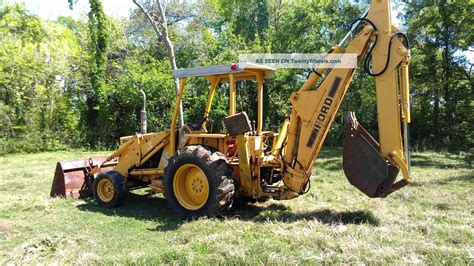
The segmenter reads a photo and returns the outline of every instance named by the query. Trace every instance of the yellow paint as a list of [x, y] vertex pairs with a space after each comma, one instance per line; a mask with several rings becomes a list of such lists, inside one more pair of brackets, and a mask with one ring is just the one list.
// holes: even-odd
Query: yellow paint
[[225, 134], [212, 134], [208, 133], [204, 134], [203, 133], [199, 133], [197, 134], [187, 134], [187, 136], [191, 138], [191, 137], [202, 138], [219, 138], [217, 139], [225, 138], [229, 135]]
[[279, 134], [277, 139], [274, 143], [271, 153], [275, 156], [280, 153], [280, 150], [283, 144], [283, 143], [287, 136], [288, 127], [289, 123], [289, 119], [285, 119], [285, 120], [281, 128], [280, 134]]
[[235, 78], [235, 74], [229, 74], [230, 89], [229, 96], [229, 116], [232, 115], [234, 115], [236, 112], [236, 87]]
[[260, 135], [261, 135], [262, 128], [263, 122], [263, 73], [257, 73], [256, 77], [257, 77], [258, 94], [258, 98], [257, 102], [258, 106], [258, 110], [257, 115], [258, 115], [257, 122], [257, 134]]
[[[115, 158], [119, 158], [113, 170], [118, 172], [127, 179], [129, 173], [129, 169], [140, 166], [161, 150], [167, 145], [169, 138], [169, 131], [165, 131], [160, 133], [138, 134], [130, 137], [126, 143], [122, 145], [119, 149], [107, 157], [107, 162]], [[103, 165], [99, 165], [90, 172], [93, 174], [98, 173]]]
[[209, 196], [209, 185], [208, 180], [205, 174], [202, 169], [197, 166], [193, 164], [185, 164], [178, 169], [173, 179], [173, 191], [180, 205], [185, 208], [189, 210], [197, 210], [204, 206]]
[[[285, 184], [295, 191], [301, 192], [311, 172], [315, 158], [317, 157], [338, 109], [355, 73], [355, 69], [332, 69], [322, 81], [316, 90], [311, 89], [320, 79], [314, 72], [298, 92], [293, 93], [290, 99], [293, 106], [288, 129], [287, 145], [284, 157], [286, 164], [284, 175]], [[377, 104], [377, 113], [379, 129], [381, 155], [395, 165], [399, 166], [405, 179], [410, 179], [406, 162], [403, 155], [403, 143], [401, 133], [401, 118], [405, 122], [410, 122], [408, 71], [408, 53], [399, 38], [393, 38], [389, 64], [386, 70], [382, 75], [375, 77]], [[350, 41], [346, 48], [336, 47], [333, 52], [358, 54], [358, 61], [366, 55], [370, 44], [376, 33], [378, 38], [372, 54], [372, 64], [373, 72], [378, 73], [384, 68], [388, 57], [387, 50], [392, 33], [392, 27], [390, 13], [390, 5], [388, 0], [372, 1], [367, 18], [377, 26], [377, 32], [368, 24]], [[335, 87], [335, 92], [331, 97], [330, 92]], [[324, 69], [317, 72], [323, 73]]]
[[210, 90], [206, 107], [204, 115], [204, 120], [203, 127], [206, 128], [207, 121], [211, 107], [213, 98], [215, 93], [216, 86], [217, 86], [219, 82], [219, 78], [215, 76], [211, 79]]
[[251, 176], [250, 160], [249, 155], [249, 149], [247, 140], [244, 134], [237, 136], [237, 144], [239, 164], [239, 174], [240, 184], [241, 188], [246, 195], [253, 195], [252, 181]]
[[405, 162], [397, 153], [393, 152], [391, 155], [393, 159], [400, 168], [400, 169], [402, 172], [403, 177], [407, 182], [411, 183], [413, 179], [410, 175], [407, 164]]
[[284, 156], [284, 160], [286, 164], [291, 164], [293, 160], [294, 152], [296, 147], [296, 143], [299, 125], [299, 120], [300, 120], [296, 111], [294, 107], [291, 112], [288, 130], [287, 146], [286, 147]]
[[[212, 75], [204, 77], [211, 83], [207, 102], [204, 112], [205, 120], [209, 117], [216, 88], [219, 82], [229, 82], [229, 115], [236, 115], [236, 80], [257, 80], [257, 136], [247, 136], [243, 134], [236, 137], [237, 147], [237, 154], [228, 158], [239, 183], [240, 195], [255, 197], [269, 194], [262, 191], [260, 177], [261, 167], [274, 167], [278, 171], [282, 171], [284, 184], [280, 184], [280, 192], [270, 192], [275, 198], [284, 199], [294, 198], [303, 190], [314, 165], [314, 160], [318, 155], [348, 88], [355, 74], [355, 69], [319, 69], [315, 70], [326, 77], [312, 73], [300, 89], [292, 94], [289, 100], [292, 106], [291, 116], [283, 124], [279, 136], [263, 131], [263, 87], [264, 71], [254, 69], [238, 73]], [[228, 150], [228, 144], [233, 138], [225, 134], [209, 134], [202, 132], [193, 132], [180, 139], [179, 148], [175, 142], [177, 117], [186, 84], [186, 78], [182, 78], [169, 130], [159, 133], [121, 137], [121, 147], [110, 156], [109, 160], [118, 156], [119, 161], [114, 170], [127, 177], [129, 173], [150, 181], [153, 191], [163, 191], [162, 174], [167, 161], [178, 150], [186, 145], [199, 144], [213, 147], [225, 154]], [[403, 142], [401, 136], [401, 122], [410, 123], [410, 98], [408, 68], [409, 56], [400, 39], [394, 37], [390, 54], [390, 63], [385, 73], [375, 78], [381, 155], [393, 164], [400, 167], [404, 179], [410, 180], [407, 163], [407, 155], [403, 150]], [[369, 46], [377, 34], [377, 42], [372, 55], [372, 70], [377, 73], [383, 68], [388, 57], [387, 48], [394, 29], [391, 24], [389, 0], [373, 0], [367, 18], [377, 26], [377, 32], [368, 23], [345, 47], [335, 46], [330, 53], [355, 53], [359, 61], [366, 56]], [[209, 184], [203, 170], [191, 163], [178, 168], [173, 183], [173, 190], [180, 204], [187, 209], [196, 210], [203, 207], [209, 195]], [[159, 151], [164, 151], [157, 168], [137, 169]], [[263, 144], [273, 136], [273, 150], [265, 155], [263, 151]]]
[[163, 169], [155, 168], [148, 168], [146, 169], [135, 169], [130, 172], [131, 175], [139, 175], [137, 176], [146, 175], [157, 175], [161, 176], [164, 174], [164, 170]]
[[140, 161], [140, 165], [144, 164], [147, 161], [154, 155], [164, 147], [168, 142], [169, 141], [162, 141], [161, 143], [155, 146], [150, 146], [154, 148], [149, 152], [148, 152], [146, 156], [143, 157]]
[[184, 92], [186, 82], [186, 78], [182, 78], [180, 79], [180, 83], [179, 92], [176, 101], [174, 110], [171, 122], [170, 131], [170, 138], [169, 153], [174, 156], [176, 149], [175, 137], [177, 118], [179, 111], [180, 103], [181, 103]]
[[[322, 75], [326, 72], [327, 68], [320, 68], [316, 69], [316, 72], [319, 73], [320, 75], [313, 72], [311, 72], [310, 76], [299, 90], [299, 92], [311, 90], [316, 83], [320, 80], [321, 76], [319, 76]], [[338, 46], [336, 46], [327, 54], [334, 54], [343, 53], [343, 51], [342, 47]]]
[[[191, 133], [185, 135], [185, 140], [175, 144], [177, 125], [177, 119], [180, 103], [184, 94], [187, 78], [181, 78], [179, 90], [170, 124], [170, 129], [160, 133], [139, 134], [123, 137], [119, 140], [121, 145], [118, 150], [111, 154], [107, 160], [118, 159], [114, 169], [126, 178], [131, 174], [145, 181], [152, 179], [151, 182], [157, 178], [164, 175], [163, 169], [167, 165], [167, 161], [178, 149], [191, 144], [200, 144], [212, 147], [226, 154], [228, 147], [227, 142], [232, 138], [226, 134]], [[230, 82], [230, 103], [229, 114], [235, 114], [236, 110], [236, 86], [235, 82], [238, 80], [256, 80], [258, 87], [258, 128], [259, 134], [262, 134], [263, 120], [263, 80], [265, 72], [257, 69], [250, 69], [245, 72], [216, 75], [212, 75], [204, 77], [210, 82], [210, 87], [207, 104], [204, 113], [204, 117], [207, 118], [211, 109], [213, 100], [218, 82]], [[162, 156], [158, 164], [157, 168], [145, 169], [137, 169], [160, 151], [163, 151]], [[250, 180], [251, 169], [249, 160], [250, 156], [247, 149], [247, 159], [240, 160], [246, 165], [245, 176]], [[258, 147], [252, 147], [252, 154], [255, 158], [262, 155], [262, 140], [259, 140]], [[100, 171], [100, 165], [91, 171], [94, 175]], [[254, 145], [256, 145], [254, 138], [253, 140]], [[282, 144], [285, 139], [281, 139]], [[202, 125], [206, 126], [206, 122]], [[246, 146], [248, 150], [248, 142]]]
[[247, 140], [249, 149], [249, 154], [253, 161], [257, 161], [256, 160], [263, 155], [263, 137], [261, 136], [247, 136]]
[[299, 168], [299, 166], [295, 169], [292, 168], [287, 166], [285, 171], [284, 180], [284, 184], [289, 187], [293, 191], [302, 191], [303, 189], [304, 184], [307, 182], [307, 178], [305, 174], [303, 169]]
[[410, 100], [409, 85], [409, 81], [408, 64], [404, 62], [400, 68], [400, 89], [402, 96], [402, 116], [403, 122], [407, 123], [411, 123], [410, 108]]
[[[377, 114], [379, 129], [379, 139], [381, 154], [393, 164], [397, 164], [392, 158], [391, 153], [396, 153], [399, 157], [403, 158], [403, 144], [402, 140], [400, 119], [402, 110], [399, 105], [399, 99], [405, 94], [409, 96], [408, 79], [403, 84], [399, 84], [399, 77], [397, 70], [401, 63], [407, 59], [407, 53], [400, 53], [398, 49], [404, 46], [398, 38], [392, 39], [392, 49], [390, 53], [390, 63], [385, 73], [379, 76], [375, 77], [376, 86], [377, 108]], [[372, 54], [372, 59], [373, 71], [377, 73], [385, 66], [388, 57], [387, 50], [392, 33], [392, 27], [390, 7], [390, 1], [381, 1], [377, 2], [373, 2], [367, 18], [374, 22], [377, 27], [378, 33], [378, 39], [377, 44]], [[405, 91], [400, 96], [399, 86]], [[407, 66], [399, 70], [403, 71], [409, 71]], [[409, 117], [409, 112], [406, 108], [406, 116]]]
[[[297, 175], [287, 175], [287, 179], [299, 179], [300, 184], [294, 187], [299, 189], [305, 183], [307, 178], [304, 172], [310, 174], [314, 160], [318, 154], [344, 96], [346, 91], [355, 72], [355, 69], [333, 69], [320, 84], [317, 90], [310, 90], [293, 93], [290, 99], [293, 107], [288, 133], [287, 148], [285, 156], [285, 162], [290, 165], [293, 161], [293, 150], [296, 151], [298, 163], [295, 164], [295, 168], [301, 173]], [[346, 49], [347, 53], [354, 53], [362, 55], [366, 51], [371, 35], [365, 33], [370, 33], [371, 29], [367, 29], [357, 36], [351, 42]], [[319, 127], [318, 134], [316, 135], [312, 145], [308, 147], [307, 145], [314, 129], [317, 125]], [[330, 92], [335, 83], [337, 78], [340, 80], [334, 95], [330, 97]], [[318, 118], [322, 110], [326, 110], [323, 119]], [[299, 136], [299, 142], [296, 143], [297, 136]], [[326, 104], [329, 97], [330, 105]], [[294, 125], [292, 121], [296, 121]], [[289, 181], [287, 183], [294, 183]]]
[[104, 202], [109, 202], [113, 199], [114, 195], [114, 189], [113, 185], [111, 181], [107, 179], [103, 179], [98, 182], [97, 189], [98, 197]]

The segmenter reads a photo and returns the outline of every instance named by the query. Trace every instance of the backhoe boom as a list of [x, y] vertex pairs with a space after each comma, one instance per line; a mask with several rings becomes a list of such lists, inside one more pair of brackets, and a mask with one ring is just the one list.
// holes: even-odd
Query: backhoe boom
[[[345, 161], [352, 160], [357, 163], [375, 169], [364, 172], [363, 167], [354, 167], [352, 163], [344, 163], [346, 175], [352, 183], [361, 183], [360, 179], [364, 179], [362, 187], [357, 187], [365, 193], [372, 197], [383, 197], [392, 192], [392, 185], [400, 168], [403, 174], [404, 185], [411, 180], [408, 167], [408, 144], [406, 132], [407, 125], [410, 121], [408, 73], [409, 50], [403, 43], [405, 36], [392, 26], [390, 14], [390, 1], [384, 1], [373, 1], [370, 7], [361, 18], [357, 20], [351, 31], [362, 28], [344, 48], [345, 39], [330, 51], [334, 54], [357, 54], [357, 64], [364, 58], [371, 61], [365, 62], [366, 70], [375, 78], [377, 101], [377, 112], [379, 131], [379, 144], [357, 134], [352, 134], [353, 139], [359, 137], [364, 141], [354, 142], [358, 145], [369, 145], [367, 150], [362, 148], [351, 157], [344, 156]], [[305, 190], [311, 174], [314, 161], [319, 153], [324, 141], [347, 90], [353, 78], [356, 69], [341, 68], [314, 70], [299, 91], [292, 94], [290, 98], [292, 109], [284, 154], [285, 170], [283, 176], [284, 183], [293, 191], [301, 193]], [[346, 116], [345, 123], [350, 124], [356, 123], [355, 127], [345, 127], [349, 130], [363, 130], [353, 116]], [[403, 142], [401, 120], [405, 126], [405, 137]], [[353, 148], [345, 144], [345, 153]], [[354, 34], [350, 32], [347, 36]]]

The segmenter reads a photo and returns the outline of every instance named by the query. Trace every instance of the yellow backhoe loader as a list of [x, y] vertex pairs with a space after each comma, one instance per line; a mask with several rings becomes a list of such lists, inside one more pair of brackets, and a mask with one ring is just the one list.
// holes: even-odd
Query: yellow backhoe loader
[[[113, 208], [123, 203], [129, 190], [135, 187], [149, 186], [154, 192], [163, 193], [177, 215], [185, 219], [218, 215], [232, 205], [234, 199], [243, 198], [253, 199], [272, 198], [277, 200], [292, 199], [307, 192], [314, 163], [356, 70], [352, 68], [313, 69], [304, 85], [290, 96], [291, 115], [283, 124], [279, 133], [263, 130], [263, 81], [272, 75], [274, 69], [251, 63], [240, 63], [178, 70], [173, 73], [180, 81], [180, 88], [174, 108], [169, 130], [148, 134], [142, 122], [142, 133], [120, 138], [119, 149], [106, 157], [73, 162], [58, 163], [51, 193], [52, 196], [79, 197], [93, 196], [99, 205]], [[411, 182], [408, 137], [408, 126], [410, 122], [408, 65], [410, 56], [408, 40], [405, 35], [392, 25], [389, 0], [374, 0], [365, 13], [354, 22], [348, 33], [339, 44], [332, 48], [329, 53], [333, 55], [357, 54], [357, 63], [362, 62], [367, 73], [375, 78], [379, 137], [378, 142], [365, 131], [352, 112], [343, 115], [345, 123], [343, 169], [350, 183], [370, 197], [384, 197]], [[200, 122], [185, 124], [182, 128], [177, 128], [177, 118], [187, 79], [204, 76], [210, 84], [208, 100]], [[208, 132], [208, 121], [217, 85], [229, 83], [229, 114], [223, 121], [227, 132], [219, 133]], [[257, 122], [253, 126], [245, 112], [236, 113], [236, 82], [240, 80], [255, 80], [257, 85]], [[397, 179], [398, 171], [402, 171], [402, 177]], [[141, 118], [147, 118], [143, 110]]]

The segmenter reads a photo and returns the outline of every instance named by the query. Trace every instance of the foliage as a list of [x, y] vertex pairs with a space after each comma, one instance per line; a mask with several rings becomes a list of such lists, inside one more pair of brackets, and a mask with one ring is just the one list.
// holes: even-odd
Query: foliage
[[[138, 90], [145, 89], [148, 100], [149, 131], [163, 130], [168, 127], [174, 102], [173, 79], [166, 49], [137, 8], [133, 11], [128, 19], [117, 20], [104, 15], [100, 0], [90, 0], [91, 11], [86, 22], [63, 17], [53, 21], [44, 21], [30, 13], [21, 5], [7, 6], [0, 14], [1, 47], [0, 52], [0, 131], [3, 152], [50, 150], [62, 147], [114, 148], [119, 137], [139, 132], [139, 111], [141, 100]], [[178, 67], [183, 68], [237, 62], [239, 53], [290, 52], [319, 53], [326, 51], [346, 33], [351, 23], [365, 9], [367, 1], [269, 1], [203, 0], [187, 2], [169, 2], [167, 9], [170, 37], [174, 43]], [[474, 36], [472, 11], [474, 5], [469, 1], [457, 0], [453, 1], [414, 1], [404, 4], [403, 25], [412, 43], [411, 77], [412, 103], [412, 141], [416, 149], [470, 150], [474, 144], [474, 92], [471, 68], [473, 64], [464, 56], [464, 52], [473, 49]], [[355, 111], [359, 120], [376, 137], [377, 127], [374, 82], [363, 70], [358, 70], [329, 134], [326, 145], [340, 146], [342, 142], [341, 112]], [[264, 85], [264, 128], [278, 131], [284, 119], [290, 112], [289, 97], [305, 80], [309, 69], [279, 69]], [[184, 113], [186, 122], [201, 121], [208, 91], [208, 83], [202, 79], [190, 79], [184, 99]], [[238, 84], [237, 110], [247, 110], [252, 120], [256, 117], [255, 82], [243, 81]], [[212, 107], [211, 118], [214, 132], [222, 129], [221, 121], [228, 111], [228, 86], [220, 83]], [[153, 1], [144, 5], [152, 9]]]
[[104, 13], [101, 0], [90, 0], [90, 9], [88, 23], [90, 38], [90, 52], [92, 55], [90, 66], [90, 76], [92, 88], [95, 94], [100, 94], [102, 89], [103, 75], [105, 71], [107, 63], [108, 34], [107, 21], [106, 17]]
[[171, 117], [170, 111], [173, 108], [175, 96], [172, 77], [169, 73], [170, 66], [167, 60], [160, 61], [149, 57], [145, 57], [140, 59], [134, 58], [120, 63], [127, 66], [122, 72], [115, 83], [111, 83], [107, 88], [105, 95], [105, 101], [100, 110], [99, 122], [102, 126], [100, 133], [103, 142], [109, 144], [114, 144], [114, 140], [119, 136], [124, 136], [139, 131], [141, 100], [139, 90], [143, 89], [147, 95], [147, 104], [149, 132], [166, 130], [169, 124], [162, 121], [170, 121]]
[[104, 100], [103, 95], [104, 75], [107, 64], [108, 40], [109, 37], [107, 23], [107, 19], [104, 13], [101, 0], [90, 0], [90, 10], [88, 16], [89, 49], [90, 57], [89, 69], [90, 89], [86, 90], [86, 101], [87, 109], [83, 111], [82, 127], [86, 134], [87, 140], [90, 145], [97, 144], [101, 137], [99, 130], [101, 127], [97, 120], [100, 113], [98, 109]]
[[7, 6], [0, 16], [0, 33], [2, 40], [0, 54], [0, 136], [3, 143], [13, 144], [9, 149], [13, 147], [34, 147], [32, 148], [20, 148], [12, 151], [32, 151], [53, 149], [57, 145], [50, 145], [51, 141], [73, 146], [78, 139], [77, 124], [77, 115], [80, 110], [69, 108], [74, 100], [67, 92], [71, 81], [75, 75], [73, 67], [80, 59], [82, 55], [82, 50], [72, 31], [59, 23], [44, 23], [39, 18], [30, 15], [19, 6]]
[[474, 19], [472, 15], [474, 8], [473, 1], [414, 1], [407, 4], [405, 18], [407, 22], [409, 38], [414, 44], [411, 69], [413, 97], [413, 120], [418, 122], [414, 124], [412, 137], [420, 145], [433, 148], [464, 149], [472, 148], [474, 143], [474, 82], [471, 71], [473, 62], [468, 62], [461, 52], [473, 49], [474, 39]]

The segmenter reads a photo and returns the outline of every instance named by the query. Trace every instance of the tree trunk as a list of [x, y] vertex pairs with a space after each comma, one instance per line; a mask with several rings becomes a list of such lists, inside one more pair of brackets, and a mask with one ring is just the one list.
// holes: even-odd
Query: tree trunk
[[[156, 0], [158, 7], [158, 21], [155, 21], [145, 9], [135, 0], [131, 1], [138, 7], [148, 20], [152, 26], [159, 39], [161, 39], [165, 44], [167, 48], [169, 56], [170, 63], [172, 70], [177, 70], [177, 67], [175, 54], [173, 44], [169, 37], [166, 17], [165, 6], [163, 6], [160, 0]], [[180, 102], [178, 117], [178, 126], [182, 127], [184, 123], [183, 120], [183, 113], [182, 102]], [[174, 77], [174, 81], [175, 91], [177, 95], [179, 92], [179, 80]]]
[[442, 52], [443, 56], [443, 83], [445, 106], [445, 126], [446, 124], [445, 130], [446, 130], [445, 134], [449, 143], [450, 130], [450, 126], [452, 117], [450, 93], [449, 94], [450, 72], [450, 49], [449, 45], [450, 41], [449, 30], [450, 25], [449, 24], [447, 11], [446, 1], [442, 1], [441, 7], [440, 9], [442, 17], [442, 34], [443, 48]]
[[[161, 25], [162, 31], [161, 37], [165, 44], [168, 50], [170, 63], [171, 65], [172, 70], [177, 70], [176, 58], [175, 56], [174, 47], [172, 42], [169, 37], [167, 22], [166, 16], [165, 13], [165, 9], [160, 0], [156, 0], [158, 6], [160, 17], [161, 18], [159, 21]], [[183, 111], [182, 102], [180, 102], [179, 105], [178, 124], [180, 128], [184, 125], [183, 116]], [[179, 80], [176, 78], [174, 78], [175, 89], [177, 96], [180, 90], [179, 85]]]
[[429, 51], [427, 51], [429, 55], [427, 64], [434, 64], [435, 66], [430, 68], [431, 72], [432, 79], [434, 86], [433, 85], [434, 90], [433, 101], [434, 102], [433, 107], [433, 126], [435, 138], [438, 139], [440, 138], [440, 123], [439, 119], [440, 113], [440, 92], [438, 76], [436, 64], [436, 47], [438, 47], [438, 40], [436, 39], [434, 44], [430, 44], [430, 43], [426, 37], [427, 44], [428, 42]]

